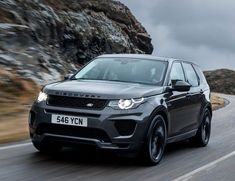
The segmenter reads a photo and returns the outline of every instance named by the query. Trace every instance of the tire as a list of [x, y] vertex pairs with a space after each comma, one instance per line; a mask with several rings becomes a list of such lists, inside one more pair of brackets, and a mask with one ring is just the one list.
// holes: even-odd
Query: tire
[[62, 147], [61, 145], [53, 143], [54, 142], [41, 141], [43, 142], [32, 142], [35, 148], [40, 152], [46, 154], [50, 154], [59, 153], [57, 152], [61, 151]]
[[206, 109], [203, 116], [202, 122], [198, 129], [198, 130], [195, 136], [191, 139], [193, 144], [196, 146], [201, 147], [206, 147], [209, 142], [211, 131], [211, 115], [208, 109]]
[[145, 144], [144, 145], [141, 153], [142, 161], [144, 161], [144, 164], [151, 166], [157, 165], [161, 160], [162, 159], [165, 148], [166, 142], [166, 131], [167, 133], [166, 128], [165, 121], [163, 117], [159, 115], [158, 115], [156, 116], [155, 116], [149, 129]]

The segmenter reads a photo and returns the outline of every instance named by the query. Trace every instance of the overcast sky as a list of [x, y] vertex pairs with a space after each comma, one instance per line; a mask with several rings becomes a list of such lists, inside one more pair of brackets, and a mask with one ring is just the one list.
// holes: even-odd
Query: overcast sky
[[132, 12], [145, 28], [151, 36], [154, 47], [154, 55], [178, 58], [180, 58], [192, 61], [200, 65], [204, 70], [207, 69], [226, 68], [235, 69], [235, 0], [153, 0], [120, 0], [130, 8]]

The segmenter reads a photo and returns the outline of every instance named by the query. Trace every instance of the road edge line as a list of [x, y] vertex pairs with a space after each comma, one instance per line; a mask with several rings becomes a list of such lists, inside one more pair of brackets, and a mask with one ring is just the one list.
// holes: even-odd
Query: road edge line
[[230, 153], [211, 162], [194, 170], [181, 176], [177, 178], [172, 180], [173, 181], [185, 181], [190, 179], [194, 175], [213, 166], [233, 156], [235, 156], [235, 151], [234, 151]]
[[27, 146], [32, 145], [32, 143], [28, 142], [30, 143], [25, 143], [12, 145], [0, 147], [0, 151], [3, 150], [5, 150], [15, 148]]

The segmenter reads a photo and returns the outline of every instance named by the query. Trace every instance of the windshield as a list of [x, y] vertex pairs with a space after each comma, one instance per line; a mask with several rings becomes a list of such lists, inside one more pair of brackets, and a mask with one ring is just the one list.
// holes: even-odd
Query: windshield
[[98, 80], [112, 81], [129, 82], [147, 84], [162, 85], [163, 80], [167, 65], [167, 62], [163, 61], [145, 59], [123, 58], [97, 58], [91, 62], [78, 72], [74, 77], [75, 79]]

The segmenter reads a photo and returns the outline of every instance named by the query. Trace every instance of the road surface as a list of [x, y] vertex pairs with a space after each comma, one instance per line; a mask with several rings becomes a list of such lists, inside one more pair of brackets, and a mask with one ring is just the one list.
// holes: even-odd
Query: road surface
[[166, 152], [162, 161], [158, 166], [152, 167], [146, 167], [131, 159], [117, 157], [109, 152], [97, 151], [92, 150], [88, 152], [81, 151], [73, 149], [67, 149], [57, 155], [52, 157], [43, 155], [37, 152], [29, 142], [17, 143], [18, 144], [0, 146], [0, 181], [8, 180], [12, 181], [29, 180], [48, 180], [52, 181], [63, 180], [82, 180], [109, 181], [122, 180], [127, 181], [132, 180], [136, 181], [141, 180], [151, 180], [155, 181], [160, 180], [173, 180], [177, 181], [186, 180], [201, 181], [228, 180], [235, 181], [235, 96], [222, 95], [231, 102], [225, 107], [216, 111], [213, 113], [212, 132], [211, 139], [208, 146], [204, 148], [196, 148], [184, 143], [178, 143], [167, 146]]

